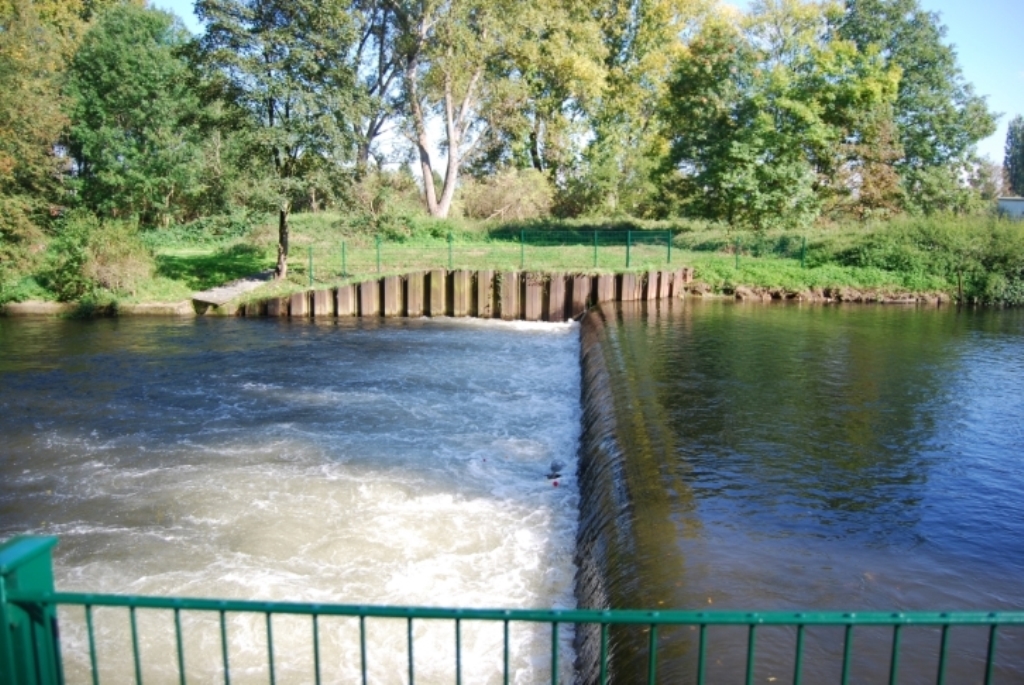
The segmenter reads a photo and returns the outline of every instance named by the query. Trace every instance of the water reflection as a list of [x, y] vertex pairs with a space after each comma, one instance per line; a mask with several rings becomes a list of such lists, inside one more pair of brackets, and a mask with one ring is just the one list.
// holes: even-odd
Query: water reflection
[[[607, 308], [601, 340], [612, 389], [613, 418], [629, 492], [628, 525], [637, 532], [631, 557], [609, 565], [609, 606], [735, 609], [1003, 609], [1024, 607], [1024, 504], [1017, 493], [1024, 489], [1024, 475], [1015, 466], [1024, 415], [1024, 319], [1020, 312], [967, 312], [875, 307], [754, 306], [689, 301]], [[668, 650], [662, 670], [667, 678], [693, 678], [693, 636], [678, 633], [661, 637]], [[793, 637], [777, 630], [775, 637], [761, 640], [765, 677], [786, 678]], [[645, 637], [618, 635], [617, 669], [620, 676], [644, 671]], [[745, 644], [724, 642], [717, 647], [718, 678], [742, 677]], [[836, 655], [835, 640], [812, 638], [817, 666], [805, 676], [818, 683], [829, 677], [826, 657]], [[1023, 673], [1020, 635], [1003, 637], [999, 647], [1016, 656], [1016, 665], [1003, 663], [1004, 675]], [[909, 682], [933, 667], [925, 655], [904, 665]], [[887, 674], [887, 659], [877, 659], [860, 671], [864, 677]], [[865, 636], [864, 650], [874, 641], [886, 656], [885, 635]], [[965, 637], [957, 654], [968, 664], [972, 638]], [[934, 633], [911, 639], [931, 646]]]

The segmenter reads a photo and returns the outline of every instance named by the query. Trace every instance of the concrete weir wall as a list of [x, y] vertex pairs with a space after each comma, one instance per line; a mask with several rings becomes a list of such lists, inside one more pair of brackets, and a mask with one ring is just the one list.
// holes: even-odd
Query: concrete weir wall
[[530, 272], [456, 271], [435, 270], [380, 278], [330, 289], [314, 290], [247, 303], [239, 308], [237, 314], [248, 317], [395, 317], [444, 316], [556, 322], [580, 317], [590, 305], [611, 301], [654, 300], [681, 297], [685, 284], [692, 282], [692, 269], [683, 268], [678, 270], [598, 275]]

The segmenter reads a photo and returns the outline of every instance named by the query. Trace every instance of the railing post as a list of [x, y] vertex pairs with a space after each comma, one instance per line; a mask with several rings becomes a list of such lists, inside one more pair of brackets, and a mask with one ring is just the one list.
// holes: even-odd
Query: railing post
[[669, 231], [666, 231], [667, 243], [667, 264], [671, 264], [672, 237], [672, 233], [670, 229]]
[[806, 246], [807, 245], [806, 236], [803, 236], [802, 241], [800, 260], [801, 268], [805, 268]]
[[379, 235], [376, 238], [376, 268], [378, 275], [381, 271], [381, 239]]
[[59, 650], [56, 611], [54, 605], [45, 603], [14, 603], [8, 600], [9, 591], [48, 593], [54, 592], [51, 551], [58, 541], [56, 537], [40, 537], [18, 536], [0, 546], [0, 682], [30, 685], [55, 685], [64, 682]]
[[631, 241], [631, 237], [632, 231], [627, 229], [626, 261], [625, 268], [628, 269], [630, 268], [630, 259]]
[[596, 270], [598, 262], [598, 235], [596, 229], [593, 233], [593, 266]]

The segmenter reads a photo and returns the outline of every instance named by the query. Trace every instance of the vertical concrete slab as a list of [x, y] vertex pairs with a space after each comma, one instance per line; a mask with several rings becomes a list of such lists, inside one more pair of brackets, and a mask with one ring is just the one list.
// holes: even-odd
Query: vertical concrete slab
[[572, 286], [570, 316], [573, 318], [579, 317], [586, 311], [590, 298], [593, 280], [591, 276], [577, 274], [572, 277]]
[[335, 294], [335, 306], [338, 317], [347, 317], [354, 316], [358, 314], [355, 286], [351, 285], [345, 285], [338, 288]]
[[566, 279], [565, 274], [550, 274], [548, 288], [548, 303], [546, 320], [553, 322], [561, 322], [566, 320]]
[[429, 272], [429, 295], [428, 312], [429, 316], [434, 317], [443, 316], [447, 314], [446, 304], [447, 302], [447, 282], [445, 269], [433, 270]]
[[463, 270], [459, 270], [452, 273], [451, 277], [452, 281], [451, 285], [452, 291], [452, 316], [457, 317], [465, 317], [469, 315], [472, 295], [472, 283], [471, 272]]
[[388, 276], [383, 279], [383, 313], [385, 317], [398, 317], [403, 315], [403, 282], [401, 276]]
[[473, 313], [480, 318], [493, 318], [495, 315], [495, 301], [494, 272], [491, 270], [484, 270], [476, 272], [476, 287], [475, 310]]
[[658, 273], [659, 282], [658, 299], [664, 300], [670, 298], [671, 294], [671, 289], [673, 277], [671, 272], [666, 271], [662, 271]]
[[517, 272], [503, 272], [497, 275], [500, 280], [499, 288], [500, 294], [500, 300], [499, 304], [500, 316], [503, 320], [516, 320], [521, 318], [521, 275]]
[[640, 298], [639, 288], [640, 284], [636, 273], [623, 273], [621, 276], [621, 288], [619, 300], [623, 301], [636, 301]]
[[330, 290], [318, 290], [313, 293], [312, 300], [313, 310], [312, 315], [317, 318], [330, 317], [334, 316], [334, 293]]
[[266, 315], [266, 303], [261, 301], [253, 301], [245, 304], [245, 317], [258, 317]]
[[694, 277], [694, 272], [693, 268], [687, 267], [682, 269], [683, 281], [684, 284], [688, 284], [692, 282]]
[[409, 317], [420, 317], [424, 315], [425, 272], [414, 272], [407, 275], [405, 281], [405, 292], [406, 314]]
[[267, 313], [269, 317], [276, 317], [287, 316], [288, 312], [288, 300], [285, 298], [272, 298], [267, 301]]
[[524, 274], [523, 283], [523, 299], [524, 319], [528, 321], [538, 321], [542, 320], [543, 312], [545, 278], [543, 274], [532, 272]]
[[380, 315], [380, 282], [376, 280], [371, 280], [359, 284], [358, 288], [359, 294], [359, 315], [362, 317], [375, 317]]
[[616, 300], [616, 275], [601, 275], [597, 277], [597, 302], [608, 302]]

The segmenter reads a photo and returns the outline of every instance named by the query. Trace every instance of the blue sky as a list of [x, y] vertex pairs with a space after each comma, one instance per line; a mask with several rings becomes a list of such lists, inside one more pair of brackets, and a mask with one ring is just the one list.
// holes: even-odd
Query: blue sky
[[[990, 108], [1003, 115], [999, 120], [999, 129], [994, 135], [980, 143], [979, 151], [997, 163], [1002, 163], [1007, 123], [1013, 116], [1024, 112], [1024, 0], [918, 0], [925, 10], [939, 12], [942, 24], [947, 27], [947, 41], [955, 46], [963, 73], [980, 95], [987, 96]], [[151, 0], [151, 5], [177, 14], [193, 32], [199, 32], [199, 25], [193, 13], [193, 0]], [[736, 0], [734, 4], [744, 7], [750, 4], [748, 0]]]

